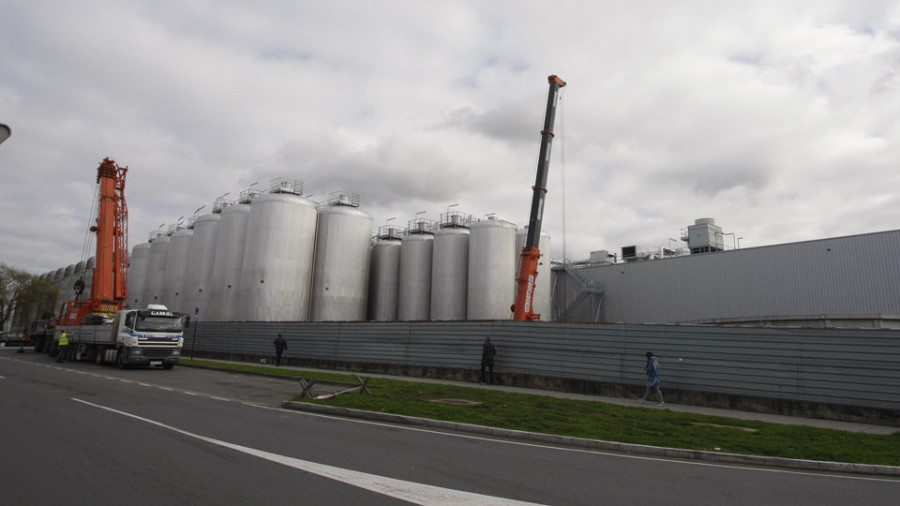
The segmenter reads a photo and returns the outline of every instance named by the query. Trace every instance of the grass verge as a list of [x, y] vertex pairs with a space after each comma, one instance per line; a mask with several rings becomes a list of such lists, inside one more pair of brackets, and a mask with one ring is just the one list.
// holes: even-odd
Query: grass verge
[[[900, 465], [900, 432], [885, 436], [675, 412], [664, 409], [648, 409], [585, 401], [554, 398], [540, 395], [512, 393], [486, 389], [372, 378], [369, 384], [380, 388], [372, 390], [373, 395], [346, 394], [326, 400], [292, 399], [298, 401], [364, 410], [550, 434], [628, 443], [751, 455], [896, 466]], [[182, 364], [220, 369], [297, 378], [303, 377], [342, 382], [356, 382], [352, 375], [312, 372], [209, 361], [183, 359]]]

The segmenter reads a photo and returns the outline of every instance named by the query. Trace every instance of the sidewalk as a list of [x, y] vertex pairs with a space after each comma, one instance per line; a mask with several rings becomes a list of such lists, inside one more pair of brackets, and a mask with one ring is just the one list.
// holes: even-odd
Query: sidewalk
[[[788, 425], [795, 425], [879, 435], [887, 435], [900, 432], [900, 428], [887, 426], [828, 420], [786, 416], [782, 415], [667, 403], [662, 407], [658, 407], [655, 402], [643, 405], [636, 399], [608, 397], [498, 385], [491, 385], [459, 381], [365, 373], [354, 373], [343, 371], [286, 366], [281, 366], [282, 369], [337, 374], [354, 374], [374, 378], [384, 378], [415, 383], [426, 383], [445, 384], [473, 388], [478, 388], [551, 397], [588, 401], [650, 409], [666, 409], [678, 412], [692, 413], [736, 419], [758, 421]], [[251, 365], [275, 368], [273, 364], [219, 360], [198, 357], [198, 360]]]
[[[593, 450], [730, 464], [770, 467], [818, 472], [848, 473], [896, 478], [900, 477], [900, 466], [893, 466], [796, 459], [661, 447], [529, 432], [462, 423], [344, 408], [305, 402], [283, 401], [282, 406], [288, 409], [391, 423], [477, 434], [493, 437], [514, 439], [534, 444], [582, 447]], [[667, 403], [664, 407], [640, 404], [636, 399], [613, 398], [506, 386], [378, 374], [358, 373], [360, 377], [389, 379], [414, 383], [433, 383], [554, 397], [607, 403], [652, 409], [668, 409], [674, 411], [704, 414], [738, 419], [753, 420], [789, 425], [805, 425], [814, 427], [883, 435], [895, 433], [898, 428], [841, 422], [681, 405]], [[358, 374], [351, 372], [286, 366], [281, 369], [338, 374]], [[202, 359], [221, 363], [250, 364], [275, 369], [275, 365], [221, 360]]]

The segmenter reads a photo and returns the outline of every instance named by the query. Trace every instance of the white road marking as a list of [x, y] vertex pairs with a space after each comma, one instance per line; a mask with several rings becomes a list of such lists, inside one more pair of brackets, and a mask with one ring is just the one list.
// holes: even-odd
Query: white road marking
[[384, 495], [417, 504], [468, 505], [517, 505], [536, 504], [417, 483], [370, 474], [317, 463], [272, 453], [219, 440], [196, 434], [143, 417], [108, 407], [73, 398], [77, 402], [131, 418], [187, 436], [299, 470], [327, 478]]

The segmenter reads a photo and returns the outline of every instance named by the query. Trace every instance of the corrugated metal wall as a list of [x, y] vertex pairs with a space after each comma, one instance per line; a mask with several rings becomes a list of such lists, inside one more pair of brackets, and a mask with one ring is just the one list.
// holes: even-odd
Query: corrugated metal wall
[[483, 338], [490, 335], [498, 348], [496, 369], [508, 375], [527, 375], [636, 386], [644, 384], [644, 353], [651, 350], [660, 358], [664, 391], [669, 390], [864, 407], [900, 412], [900, 330], [851, 329], [806, 329], [673, 325], [573, 324], [542, 322], [482, 321], [478, 322], [394, 322], [202, 323], [187, 330], [184, 355], [211, 353], [251, 358], [273, 355], [273, 340], [279, 331], [289, 343], [285, 358], [359, 364], [378, 364], [463, 370], [478, 370]]
[[[729, 318], [761, 318], [796, 315], [852, 314], [900, 315], [900, 230], [870, 234], [671, 258], [582, 268], [578, 272], [603, 288], [603, 296], [587, 299], [573, 315], [572, 321], [596, 321], [598, 313], [600, 321], [635, 323], [659, 323], [692, 322]], [[576, 276], [555, 270], [555, 317], [562, 320], [566, 308], [581, 292], [582, 283]]]

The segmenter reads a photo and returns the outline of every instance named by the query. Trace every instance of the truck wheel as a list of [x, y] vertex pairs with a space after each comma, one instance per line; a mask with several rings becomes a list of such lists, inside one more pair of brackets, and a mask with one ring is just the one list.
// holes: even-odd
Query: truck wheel
[[116, 367], [120, 369], [125, 369], [126, 367], [125, 351], [124, 348], [119, 348], [116, 358]]

